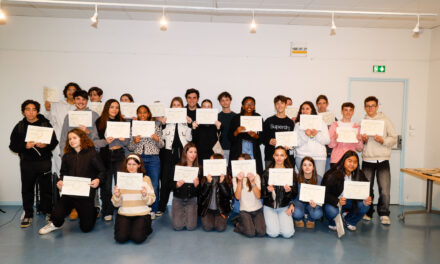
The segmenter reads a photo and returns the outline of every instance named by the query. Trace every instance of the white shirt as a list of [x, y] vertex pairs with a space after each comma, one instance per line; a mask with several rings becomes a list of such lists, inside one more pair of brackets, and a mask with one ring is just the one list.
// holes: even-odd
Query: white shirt
[[[262, 208], [262, 205], [261, 200], [256, 198], [252, 189], [248, 192], [249, 189], [247, 183], [248, 179], [247, 178], [243, 178], [242, 184], [242, 188], [241, 197], [239, 201], [240, 203], [240, 211], [253, 212], [258, 210]], [[255, 175], [255, 181], [256, 187], [260, 189], [261, 191], [261, 181], [259, 175]], [[234, 194], [237, 188], [237, 179], [235, 176], [233, 179], [233, 186]]]
[[63, 100], [63, 101], [56, 102], [52, 102], [51, 105], [51, 110], [46, 114], [48, 119], [49, 119], [53, 127], [57, 137], [59, 140], [61, 137], [61, 133], [63, 125], [64, 120], [69, 111], [72, 111], [76, 109], [76, 107], [74, 104], [72, 105]]

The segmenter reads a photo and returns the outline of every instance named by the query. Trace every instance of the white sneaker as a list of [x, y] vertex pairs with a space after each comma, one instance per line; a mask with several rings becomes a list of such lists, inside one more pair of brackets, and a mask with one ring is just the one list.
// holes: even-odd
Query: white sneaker
[[380, 218], [381, 224], [386, 225], [390, 225], [390, 218], [387, 216], [381, 216]]
[[151, 216], [151, 220], [155, 220], [156, 218], [156, 214], [153, 212], [151, 212], [150, 215]]
[[162, 216], [163, 214], [163, 212], [159, 211], [158, 210], [155, 214], [156, 217], [158, 218]]
[[373, 219], [371, 217], [365, 214], [363, 217], [363, 220], [367, 221], [371, 221]]
[[349, 229], [351, 231], [356, 231], [357, 227], [356, 229], [356, 226], [353, 226], [349, 224], [346, 225], [347, 229]]
[[105, 221], [112, 221], [112, 215], [106, 215], [104, 218]]
[[60, 229], [60, 227], [58, 227], [54, 226], [52, 222], [49, 222], [48, 224], [39, 230], [39, 234], [42, 235], [48, 234], [49, 233], [55, 230]]
[[337, 230], [336, 226], [330, 225], [329, 224], [328, 228], [333, 231], [336, 231]]

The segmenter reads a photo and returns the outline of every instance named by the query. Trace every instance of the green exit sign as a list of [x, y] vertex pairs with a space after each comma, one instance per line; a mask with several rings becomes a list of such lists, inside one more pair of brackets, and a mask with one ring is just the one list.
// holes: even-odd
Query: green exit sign
[[373, 72], [375, 72], [384, 73], [386, 69], [385, 65], [373, 65]]

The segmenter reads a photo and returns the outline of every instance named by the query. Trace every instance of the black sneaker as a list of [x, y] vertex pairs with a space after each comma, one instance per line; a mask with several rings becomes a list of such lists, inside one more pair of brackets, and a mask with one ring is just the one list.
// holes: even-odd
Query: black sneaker
[[21, 228], [25, 228], [29, 227], [32, 223], [32, 219], [33, 221], [32, 217], [24, 217], [21, 222]]

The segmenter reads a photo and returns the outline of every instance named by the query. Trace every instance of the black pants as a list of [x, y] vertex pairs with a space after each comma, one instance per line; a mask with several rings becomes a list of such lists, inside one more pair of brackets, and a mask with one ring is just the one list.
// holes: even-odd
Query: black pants
[[102, 216], [112, 215], [115, 209], [111, 201], [113, 180], [116, 185], [117, 177], [117, 171], [121, 170], [125, 154], [122, 148], [110, 152], [109, 159], [106, 163], [106, 170], [105, 177], [100, 189], [101, 194], [102, 206]]
[[159, 202], [158, 211], [165, 212], [169, 199], [170, 194], [174, 187], [174, 174], [175, 166], [178, 161], [176, 161], [171, 151], [171, 150], [164, 149], [161, 154], [162, 167], [161, 182], [160, 187]]
[[94, 206], [94, 194], [92, 198], [79, 198], [65, 195], [60, 198], [53, 211], [51, 216], [51, 220], [56, 227], [60, 227], [63, 225], [65, 217], [68, 216], [73, 208], [77, 209], [79, 219], [80, 229], [84, 232], [90, 232], [93, 228], [95, 224], [96, 220], [96, 210]]
[[130, 240], [136, 243], [141, 243], [145, 241], [148, 236], [152, 233], [151, 222], [151, 215], [137, 216], [125, 216], [118, 214], [116, 216], [114, 237], [116, 241], [120, 243], [124, 243]]
[[51, 160], [50, 160], [38, 161], [20, 161], [20, 166], [22, 187], [21, 189], [23, 204], [23, 208], [25, 212], [25, 217], [33, 217], [33, 212], [34, 198], [35, 194], [34, 192], [36, 183], [38, 182], [40, 193], [40, 208], [36, 208], [44, 214], [52, 212], [52, 201]]
[[[362, 170], [367, 178], [370, 182], [370, 194], [374, 200], [374, 181], [376, 177], [379, 190], [379, 197], [377, 207], [377, 209], [379, 216], [389, 216], [390, 214], [389, 205], [390, 207], [390, 190], [391, 178], [390, 165], [388, 160], [386, 160], [381, 162], [371, 163], [363, 161], [362, 164]], [[371, 205], [369, 210], [366, 214], [371, 217], [373, 216], [375, 206]]]

